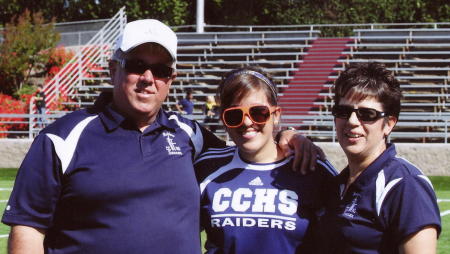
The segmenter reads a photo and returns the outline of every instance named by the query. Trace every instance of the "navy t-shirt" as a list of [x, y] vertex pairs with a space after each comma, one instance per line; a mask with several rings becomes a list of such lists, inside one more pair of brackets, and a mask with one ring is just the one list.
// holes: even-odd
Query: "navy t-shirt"
[[[321, 232], [326, 233], [323, 238], [324, 246], [331, 249], [325, 249], [322, 253], [359, 253], [364, 254], [387, 253], [398, 253], [399, 246], [412, 234], [428, 226], [435, 226], [439, 233], [441, 229], [440, 222], [440, 215], [435, 194], [430, 180], [416, 167], [404, 159], [396, 156], [395, 146], [392, 144], [366, 169], [356, 179], [349, 187], [345, 194], [343, 194], [349, 175], [349, 168], [344, 169], [336, 179], [334, 194], [330, 201], [330, 206]], [[327, 241], [331, 245], [326, 245]]]
[[285, 254], [302, 253], [315, 253], [313, 233], [317, 217], [323, 212], [324, 201], [323, 197], [327, 189], [328, 182], [332, 176], [337, 174], [333, 167], [326, 161], [318, 161], [319, 166], [315, 172], [307, 175], [302, 175], [292, 172], [292, 156], [278, 162], [261, 164], [246, 162], [240, 158], [236, 147], [221, 149], [210, 149], [199, 157], [195, 164], [195, 168], [201, 191], [201, 220], [202, 226], [206, 231], [208, 240], [205, 247], [208, 254], [242, 254], [266, 254], [281, 253]]
[[102, 112], [93, 113], [83, 110], [72, 113], [58, 120], [47, 128], [36, 137], [18, 172], [13, 191], [3, 216], [2, 222], [11, 225], [25, 225], [46, 230], [44, 245], [46, 253], [109, 253], [200, 253], [199, 222], [199, 209], [200, 195], [193, 167], [193, 159], [203, 148], [203, 142], [220, 146], [224, 144], [197, 124], [176, 114], [160, 111], [155, 122], [141, 132], [131, 123], [109, 107]]
[[193, 112], [194, 107], [194, 103], [191, 101], [185, 98], [181, 99], [178, 103], [187, 114], [192, 114]]

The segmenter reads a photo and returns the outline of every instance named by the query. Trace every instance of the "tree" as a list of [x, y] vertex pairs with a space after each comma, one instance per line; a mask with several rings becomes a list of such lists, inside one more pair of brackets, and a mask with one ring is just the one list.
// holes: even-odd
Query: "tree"
[[181, 25], [186, 24], [187, 17], [192, 15], [188, 9], [189, 3], [192, 1], [184, 0], [148, 0], [134, 1], [112, 0], [75, 0], [66, 2], [63, 13], [54, 13], [58, 20], [69, 21], [74, 21], [94, 19], [106, 19], [112, 17], [121, 7], [125, 6], [128, 20], [131, 21], [138, 19], [151, 18], [158, 19], [169, 25]]
[[33, 71], [37, 71], [44, 67], [53, 49], [59, 40], [59, 34], [55, 33], [53, 23], [45, 24], [41, 13], [32, 14], [26, 10], [21, 16], [15, 17], [8, 23], [3, 31], [3, 36], [4, 40], [0, 47], [0, 92], [6, 93], [11, 95], [25, 84]]
[[59, 0], [32, 0], [34, 1], [26, 0], [0, 0], [0, 25], [4, 25], [12, 20], [12, 18], [18, 14], [23, 13], [27, 10], [32, 14], [40, 12], [46, 20], [50, 20], [53, 16], [60, 22], [64, 21], [61, 19], [64, 12], [64, 6], [67, 5], [66, 2], [68, 0], [63, 1]]

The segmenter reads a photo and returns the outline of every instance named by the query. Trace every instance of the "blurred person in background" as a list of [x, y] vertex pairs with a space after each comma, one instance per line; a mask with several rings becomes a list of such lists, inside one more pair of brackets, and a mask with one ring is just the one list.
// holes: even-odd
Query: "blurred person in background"
[[213, 132], [217, 129], [217, 125], [219, 121], [219, 115], [220, 115], [219, 111], [219, 107], [216, 102], [215, 97], [211, 95], [208, 95], [206, 101], [204, 108], [204, 112], [205, 116], [204, 122], [209, 129]]
[[176, 105], [177, 110], [182, 114], [192, 115], [193, 114], [194, 106], [192, 90], [190, 89], [186, 89], [186, 93], [185, 98], [182, 98]]
[[38, 125], [41, 128], [45, 127], [46, 123], [46, 119], [45, 115], [46, 113], [46, 109], [45, 94], [43, 90], [43, 86], [40, 84], [39, 84], [35, 93], [34, 97], [33, 97], [37, 112], [39, 115], [38, 119], [37, 117]]

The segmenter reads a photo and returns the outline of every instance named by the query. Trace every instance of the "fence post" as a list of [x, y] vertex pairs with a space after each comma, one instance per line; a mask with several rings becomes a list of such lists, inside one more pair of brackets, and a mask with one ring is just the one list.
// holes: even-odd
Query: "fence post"
[[77, 62], [78, 72], [78, 87], [81, 88], [82, 84], [82, 60], [83, 54], [78, 54]]
[[445, 139], [444, 143], [447, 144], [448, 140], [447, 142], [448, 138], [448, 124], [450, 120], [450, 118], [446, 118], [445, 121]]
[[33, 124], [34, 120], [32, 115], [33, 113], [33, 109], [32, 105], [34, 105], [34, 98], [31, 98], [29, 106], [29, 128], [28, 135], [29, 139], [32, 139], [33, 133], [32, 135], [33, 131]]
[[55, 96], [57, 99], [60, 95], [60, 76], [58, 72], [55, 76]]

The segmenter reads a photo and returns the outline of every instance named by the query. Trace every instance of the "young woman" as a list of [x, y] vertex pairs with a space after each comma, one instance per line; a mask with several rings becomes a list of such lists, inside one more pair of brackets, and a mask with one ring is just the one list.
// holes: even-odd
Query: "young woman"
[[391, 73], [383, 65], [376, 63], [355, 64], [346, 69], [335, 82], [335, 105], [332, 111], [335, 118], [335, 123], [338, 140], [348, 159], [348, 165], [337, 178], [335, 193], [331, 203], [325, 227], [331, 233], [328, 239], [334, 239], [334, 246], [325, 253], [396, 253], [417, 254], [435, 253], [437, 237], [441, 229], [439, 212], [434, 191], [430, 181], [419, 169], [404, 159], [397, 156], [394, 144], [387, 143], [387, 138], [397, 122], [400, 110], [400, 100], [402, 96], [399, 84]]
[[205, 246], [207, 253], [269, 254], [278, 253], [288, 254], [293, 253], [314, 253], [313, 246], [312, 227], [323, 206], [322, 202], [327, 181], [337, 173], [327, 161], [318, 161], [319, 166], [313, 173], [302, 175], [292, 172], [292, 157], [285, 157], [274, 141], [273, 133], [280, 121], [281, 109], [277, 105], [276, 85], [260, 70], [248, 67], [229, 72], [219, 86], [219, 92], [221, 117], [228, 133], [236, 146], [223, 149], [211, 149], [198, 158], [195, 164], [201, 192], [201, 222], [207, 234], [207, 242]]

